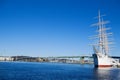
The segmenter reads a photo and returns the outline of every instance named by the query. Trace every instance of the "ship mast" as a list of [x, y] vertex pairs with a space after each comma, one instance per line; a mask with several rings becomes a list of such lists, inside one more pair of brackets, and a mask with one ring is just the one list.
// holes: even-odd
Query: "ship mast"
[[98, 31], [99, 35], [98, 33], [99, 43], [99, 50], [100, 54], [102, 50], [103, 51], [102, 45], [103, 45], [102, 41], [103, 43], [102, 33], [103, 35], [102, 30], [102, 26], [101, 19], [100, 10], [98, 13]]
[[[107, 30], [109, 30], [109, 28], [106, 28], [105, 24], [109, 23], [109, 21], [103, 21], [103, 18], [102, 18], [104, 15], [101, 16], [100, 13], [100, 11], [98, 11], [98, 18], [97, 16], [98, 20], [98, 23], [93, 24], [92, 26], [96, 26], [98, 30], [96, 31], [98, 31], [98, 35], [96, 36], [95, 36], [98, 40], [98, 44], [96, 45], [98, 45], [96, 50], [98, 51], [96, 52], [100, 52], [98, 53], [108, 55], [109, 51], [109, 46], [108, 48], [109, 43], [108, 40], [108, 36], [112, 34], [111, 33], [107, 33]], [[95, 46], [95, 48], [96, 48], [96, 47]]]

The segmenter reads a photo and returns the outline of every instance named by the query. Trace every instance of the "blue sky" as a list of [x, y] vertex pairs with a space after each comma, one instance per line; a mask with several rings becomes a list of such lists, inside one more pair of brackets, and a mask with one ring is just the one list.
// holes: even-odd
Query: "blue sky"
[[106, 14], [105, 18], [103, 19], [111, 21], [109, 22], [111, 23], [107, 26], [112, 28], [111, 30], [114, 34], [113, 36], [115, 44], [113, 45], [115, 46], [110, 54], [112, 55], [116, 55], [120, 56], [119, 50], [120, 42], [119, 38], [120, 32], [119, 33], [120, 25], [120, 1], [118, 0], [0, 0], [0, 55], [9, 56], [15, 55], [36, 56], [71, 56], [87, 54], [91, 54], [93, 53], [92, 46], [88, 45], [91, 44], [91, 40], [88, 39], [88, 37], [95, 34], [95, 29], [89, 26], [97, 21], [93, 18], [98, 15], [98, 10], [100, 9], [102, 14]]

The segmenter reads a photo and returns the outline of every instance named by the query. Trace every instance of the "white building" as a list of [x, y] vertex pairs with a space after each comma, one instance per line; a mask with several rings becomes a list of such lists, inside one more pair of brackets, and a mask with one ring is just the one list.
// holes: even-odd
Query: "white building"
[[13, 58], [8, 56], [0, 56], [0, 61], [13, 61]]

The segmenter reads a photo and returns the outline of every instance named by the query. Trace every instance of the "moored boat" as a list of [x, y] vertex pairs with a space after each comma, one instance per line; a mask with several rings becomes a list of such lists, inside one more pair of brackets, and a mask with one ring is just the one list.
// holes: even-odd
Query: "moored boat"
[[94, 44], [93, 47], [94, 53], [93, 54], [94, 62], [94, 66], [97, 67], [106, 67], [119, 66], [119, 62], [118, 62], [114, 59], [110, 57], [109, 56], [109, 44], [110, 44], [112, 43], [108, 41], [108, 37], [112, 35], [112, 33], [109, 33], [106, 31], [110, 29], [108, 28], [106, 28], [105, 24], [109, 23], [109, 21], [103, 21], [103, 16], [100, 15], [100, 10], [98, 13], [98, 18], [97, 16], [98, 20], [98, 23], [93, 24], [92, 26], [96, 26], [97, 28], [98, 35], [95, 35], [94, 38], [96, 38], [98, 42], [96, 43], [98, 44]]

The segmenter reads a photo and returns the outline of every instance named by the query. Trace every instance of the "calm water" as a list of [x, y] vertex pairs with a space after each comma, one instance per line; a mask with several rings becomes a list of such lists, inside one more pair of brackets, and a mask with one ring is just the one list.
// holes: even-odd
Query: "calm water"
[[72, 64], [55, 63], [33, 63], [27, 62], [29, 63], [21, 62], [0, 62], [0, 80], [120, 80], [120, 69], [116, 68], [106, 69], [96, 69], [92, 66], [94, 65], [88, 65]]

